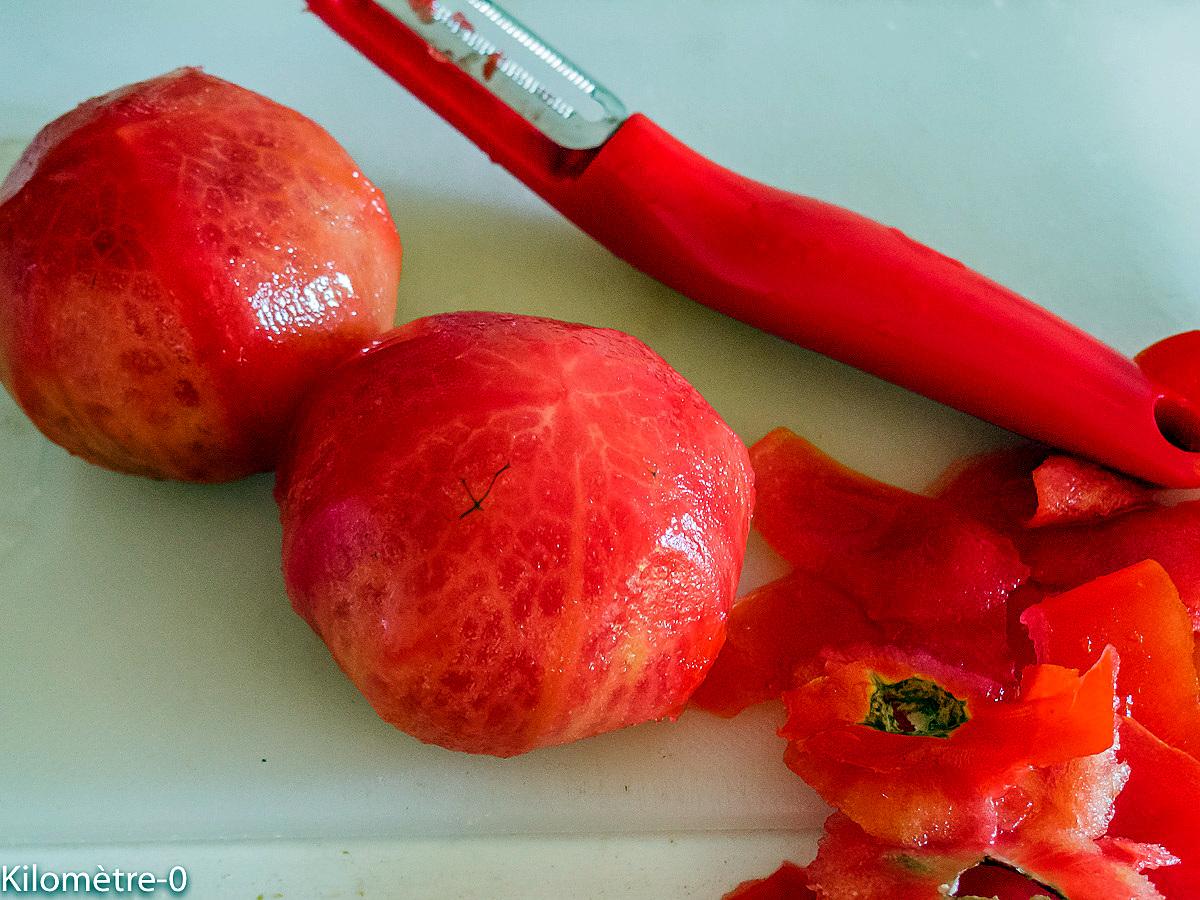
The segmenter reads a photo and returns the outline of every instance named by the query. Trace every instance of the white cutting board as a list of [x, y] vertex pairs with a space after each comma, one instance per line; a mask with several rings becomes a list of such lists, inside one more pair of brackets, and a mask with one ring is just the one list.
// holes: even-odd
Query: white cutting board
[[[268, 476], [218, 488], [156, 483], [102, 472], [49, 445], [0, 395], [0, 849], [7, 864], [190, 870], [190, 897], [715, 897], [743, 878], [771, 871], [784, 856], [806, 860], [825, 808], [783, 765], [773, 705], [726, 723], [700, 713], [502, 762], [425, 747], [380, 723], [287, 603], [279, 574], [278, 529]], [[1194, 98], [1200, 95], [1200, 5], [1152, 4], [771, 3], [511, 0], [513, 10], [637, 108], [721, 163], [780, 186], [817, 195], [884, 220], [1000, 279], [1128, 352], [1200, 321], [1200, 128]], [[639, 335], [682, 371], [749, 442], [784, 423], [863, 471], [917, 488], [954, 457], [1007, 439], [997, 430], [699, 308], [624, 266], [575, 230], [289, 0], [191, 2], [7, 1], [0, 4], [0, 160], [6, 169], [39, 126], [87, 96], [185, 64], [196, 64], [297, 108], [328, 127], [386, 193], [406, 248], [399, 320], [456, 308], [508, 309], [608, 325]], [[746, 583], [761, 581], [779, 565], [754, 545]]]

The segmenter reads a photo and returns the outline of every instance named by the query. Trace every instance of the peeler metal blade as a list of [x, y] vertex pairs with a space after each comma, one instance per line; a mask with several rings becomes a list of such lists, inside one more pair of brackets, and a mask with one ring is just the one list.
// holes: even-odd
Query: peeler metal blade
[[419, 35], [435, 51], [462, 70], [555, 143], [566, 149], [590, 149], [602, 145], [628, 116], [624, 106], [618, 98], [499, 5], [485, 0], [377, 0], [378, 4]]

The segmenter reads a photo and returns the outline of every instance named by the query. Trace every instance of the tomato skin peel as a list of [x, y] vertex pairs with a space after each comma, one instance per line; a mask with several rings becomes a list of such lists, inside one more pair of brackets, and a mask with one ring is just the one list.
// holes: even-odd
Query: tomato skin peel
[[1110, 829], [1112, 834], [1136, 841], [1161, 843], [1182, 862], [1178, 865], [1162, 868], [1150, 873], [1152, 880], [1170, 900], [1197, 900], [1200, 896], [1200, 761], [1178, 749], [1168, 746], [1137, 722], [1124, 716], [1119, 723], [1119, 758], [1130, 767], [1130, 779], [1117, 799]]
[[[807, 882], [801, 885], [792, 871], [783, 885], [798, 885], [789, 892], [764, 894], [770, 900], [807, 900], [810, 896], [822, 900], [942, 900], [947, 897], [999, 896], [1005, 900], [1031, 900], [1036, 897], [1094, 900], [1166, 900], [1141, 870], [1171, 862], [1157, 848], [1107, 839], [1097, 842], [1069, 836], [1058, 841], [1016, 838], [989, 847], [899, 848], [872, 838], [843, 813], [834, 813], [827, 821], [816, 859], [804, 870]], [[1027, 874], [1024, 880], [1001, 874], [999, 869], [990, 875], [977, 868], [987, 861]]]
[[[1021, 558], [1030, 568], [1029, 583], [1045, 593], [1059, 593], [1151, 558], [1167, 571], [1192, 619], [1194, 629], [1200, 629], [1200, 554], [1193, 549], [1200, 544], [1200, 500], [1171, 503], [1140, 484], [1079, 460], [1055, 463], [1055, 456], [1043, 448], [1020, 446], [972, 457], [954, 464], [931, 487], [932, 494], [1007, 535], [1015, 543]], [[1043, 471], [1041, 507], [1036, 483], [1038, 471]], [[1047, 466], [1056, 475], [1046, 477]]]
[[[745, 887], [771, 897], [950, 897], [962, 872], [965, 890], [1020, 900], [1036, 895], [1118, 899], [1198, 896], [1190, 882], [1197, 853], [1188, 834], [1200, 833], [1200, 802], [1176, 803], [1157, 764], [1180, 778], [1189, 797], [1191, 757], [1163, 743], [1131, 719], [1119, 720], [1128, 749], [1117, 742], [1117, 700], [1180, 746], [1195, 740], [1197, 695], [1191, 613], [1167, 572], [1178, 572], [1187, 586], [1198, 556], [1190, 539], [1200, 502], [1165, 506], [1155, 492], [1114, 472], [1037, 447], [1017, 447], [961, 463], [934, 487], [935, 498], [917, 496], [852, 472], [782, 429], [752, 447], [761, 502], [755, 524], [795, 571], [749, 594], [732, 612], [729, 657], [719, 659], [694, 702], [725, 715], [773, 695], [785, 683], [787, 763], [837, 809], [816, 862]], [[1020, 690], [987, 662], [997, 656], [1021, 663]], [[972, 543], [961, 535], [985, 535], [989, 553], [952, 552]], [[1139, 560], [1144, 549], [1163, 548], [1168, 567]], [[1000, 632], [978, 626], [1000, 612]], [[958, 699], [965, 704], [967, 722], [954, 713]]]
[[798, 570], [785, 577], [761, 587], [739, 600], [730, 615], [726, 641], [715, 664], [690, 700], [695, 706], [728, 718], [755, 704], [780, 697], [785, 691], [824, 673], [823, 652], [832, 647], [877, 646], [884, 642], [884, 629], [868, 620], [857, 600], [820, 577]]
[[[803, 665], [807, 674], [817, 670], [821, 650], [843, 651], [861, 644], [897, 646], [987, 675], [1000, 689], [1015, 682], [1006, 618], [1007, 600], [1023, 584], [1028, 572], [1009, 538], [944, 501], [904, 491], [848, 469], [790, 431], [778, 428], [750, 448], [759, 483], [754, 525], [772, 547], [797, 569], [791, 583], [781, 582], [770, 589], [777, 599], [736, 606], [730, 622], [747, 657], [765, 658], [775, 653], [777, 672], [785, 667], [779, 656], [786, 642], [771, 628], [755, 627], [754, 618], [778, 613], [789, 590], [799, 605], [831, 601], [838, 612], [847, 610], [841, 635], [831, 621], [815, 629], [802, 645], [796, 644], [792, 666]], [[739, 673], [719, 663], [712, 686], [701, 693], [699, 703], [720, 706], [726, 714], [737, 711], [727, 699], [736, 693]]]
[[[989, 700], [974, 679], [929, 659], [905, 659], [901, 654], [880, 654], [841, 664], [830, 663], [826, 674], [784, 695], [789, 717], [779, 734], [789, 741], [785, 762], [826, 800], [878, 840], [897, 846], [989, 846], [1016, 821], [1038, 817], [1043, 798], [1021, 786], [1030, 771], [1105, 752], [1114, 742], [1113, 695], [1115, 654], [1107, 654], [1086, 674], [1055, 666], [1038, 666], [1025, 670], [1019, 698], [1000, 702]], [[946, 737], [890, 733], [866, 725], [880, 678], [892, 683], [914, 678], [934, 683], [965, 704], [967, 718]]]
[[1026, 610], [1021, 619], [1030, 632], [1039, 661], [1074, 666], [1086, 665], [1095, 655], [1097, 643], [1115, 644], [1122, 660], [1117, 689], [1122, 709], [1169, 744], [1197, 756], [1200, 749], [1200, 688], [1193, 660], [1195, 645], [1190, 618], [1171, 580], [1161, 565], [1148, 560], [1049, 598]]

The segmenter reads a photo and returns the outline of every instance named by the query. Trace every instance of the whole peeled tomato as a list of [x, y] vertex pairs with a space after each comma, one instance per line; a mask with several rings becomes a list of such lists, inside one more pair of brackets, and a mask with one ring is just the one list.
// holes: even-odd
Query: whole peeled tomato
[[73, 453], [110, 469], [159, 477], [218, 482], [271, 468], [282, 433], [300, 396], [332, 366], [392, 325], [401, 255], [399, 240], [381, 195], [332, 137], [299, 113], [195, 69], [181, 69], [88, 101], [42, 129], [0, 188], [0, 379], [43, 433]]
[[338, 369], [304, 402], [277, 474], [276, 495], [282, 513], [284, 578], [295, 609], [329, 645], [333, 656], [384, 719], [421, 740], [464, 751], [507, 756], [678, 713], [720, 650], [743, 556], [753, 502], [753, 477], [744, 445], [692, 386], [640, 341], [615, 331], [515, 315], [460, 313], [423, 318], [392, 333], [373, 349]]

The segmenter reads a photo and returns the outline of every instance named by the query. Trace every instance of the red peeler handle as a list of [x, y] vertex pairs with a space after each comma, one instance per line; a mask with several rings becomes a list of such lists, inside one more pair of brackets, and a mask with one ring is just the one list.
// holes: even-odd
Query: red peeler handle
[[580, 174], [548, 198], [572, 221], [624, 260], [682, 293], [730, 316], [1019, 433], [1080, 453], [1148, 480], [1171, 486], [1200, 485], [1200, 455], [1182, 450], [1164, 437], [1159, 421], [1185, 435], [1200, 435], [1200, 417], [1187, 402], [1155, 386], [1132, 361], [1037, 305], [898, 231], [839, 207], [765, 186], [711, 163], [641, 115], [628, 119]]
[[422, 39], [369, 0], [310, 0], [310, 7], [333, 28], [601, 244], [645, 273], [713, 309], [1014, 431], [1087, 456], [1141, 478], [1172, 487], [1200, 486], [1200, 455], [1180, 448], [1200, 444], [1200, 409], [1151, 382], [1132, 361], [1063, 320], [961, 264], [879, 223], [832, 205], [778, 190], [735, 174], [696, 153], [642, 115], [631, 115], [600, 149], [564, 152], [454, 65], [431, 55]]

